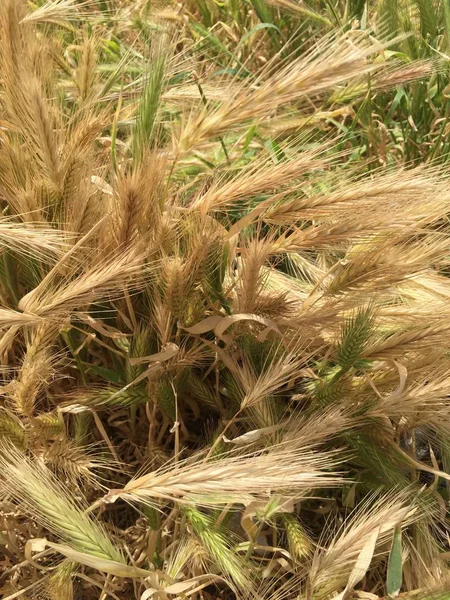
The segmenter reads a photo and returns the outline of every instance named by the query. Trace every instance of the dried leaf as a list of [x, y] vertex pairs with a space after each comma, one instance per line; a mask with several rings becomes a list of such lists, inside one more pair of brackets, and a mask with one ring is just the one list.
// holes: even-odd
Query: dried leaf
[[175, 343], [170, 342], [165, 345], [161, 351], [152, 355], [142, 357], [132, 358], [128, 359], [131, 366], [149, 362], [164, 362], [169, 360], [176, 356], [180, 349]]

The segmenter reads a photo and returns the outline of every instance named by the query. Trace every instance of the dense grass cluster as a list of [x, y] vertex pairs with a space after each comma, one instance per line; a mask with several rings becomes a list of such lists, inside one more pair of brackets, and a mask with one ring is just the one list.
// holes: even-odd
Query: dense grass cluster
[[0, 0], [0, 596], [5, 599], [97, 600], [316, 600], [447, 599], [450, 586], [450, 280], [449, 261], [450, 3], [446, 0], [187, 0], [183, 2], [136, 0]]

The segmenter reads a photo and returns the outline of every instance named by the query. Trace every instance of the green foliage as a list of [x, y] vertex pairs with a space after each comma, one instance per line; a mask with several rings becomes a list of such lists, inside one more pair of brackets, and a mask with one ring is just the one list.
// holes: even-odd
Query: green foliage
[[389, 597], [394, 598], [398, 596], [402, 585], [402, 531], [400, 525], [395, 528], [394, 536], [389, 556], [386, 587]]

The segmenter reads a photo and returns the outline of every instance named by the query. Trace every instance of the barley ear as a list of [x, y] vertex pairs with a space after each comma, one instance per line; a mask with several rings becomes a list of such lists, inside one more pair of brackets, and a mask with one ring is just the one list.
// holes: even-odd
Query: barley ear
[[10, 495], [18, 502], [46, 529], [55, 535], [64, 543], [76, 552], [85, 554], [91, 557], [124, 565], [128, 564], [122, 552], [115, 546], [110, 537], [100, 524], [85, 513], [82, 506], [73, 500], [70, 493], [56, 477], [37, 459], [28, 458], [17, 450], [10, 446], [3, 445], [0, 449], [0, 457], [1, 473], [5, 488]]
[[281, 520], [286, 532], [290, 552], [293, 558], [297, 560], [301, 560], [306, 558], [311, 555], [312, 549], [312, 543], [310, 538], [297, 518], [293, 515], [286, 513], [281, 515]]
[[194, 507], [189, 506], [182, 508], [194, 532], [197, 536], [208, 552], [211, 558], [224, 575], [230, 577], [233, 582], [243, 589], [247, 589], [249, 582], [246, 575], [246, 569], [245, 564], [232, 549], [227, 542], [223, 533], [214, 528], [214, 524], [208, 516]]

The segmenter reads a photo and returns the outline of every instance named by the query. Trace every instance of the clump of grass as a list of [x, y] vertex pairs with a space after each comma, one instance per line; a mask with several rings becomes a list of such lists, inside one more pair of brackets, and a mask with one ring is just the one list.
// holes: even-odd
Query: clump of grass
[[49, 598], [168, 597], [280, 600], [328, 600], [354, 596], [430, 598], [449, 587], [448, 550], [449, 313], [448, 242], [448, 69], [434, 58], [448, 55], [448, 10], [445, 3], [393, 2], [260, 0], [256, 1], [90, 2], [4, 0], [0, 7], [0, 312], [1, 444], [0, 545], [5, 546], [5, 574], [0, 580], [0, 595], [41, 594]]

